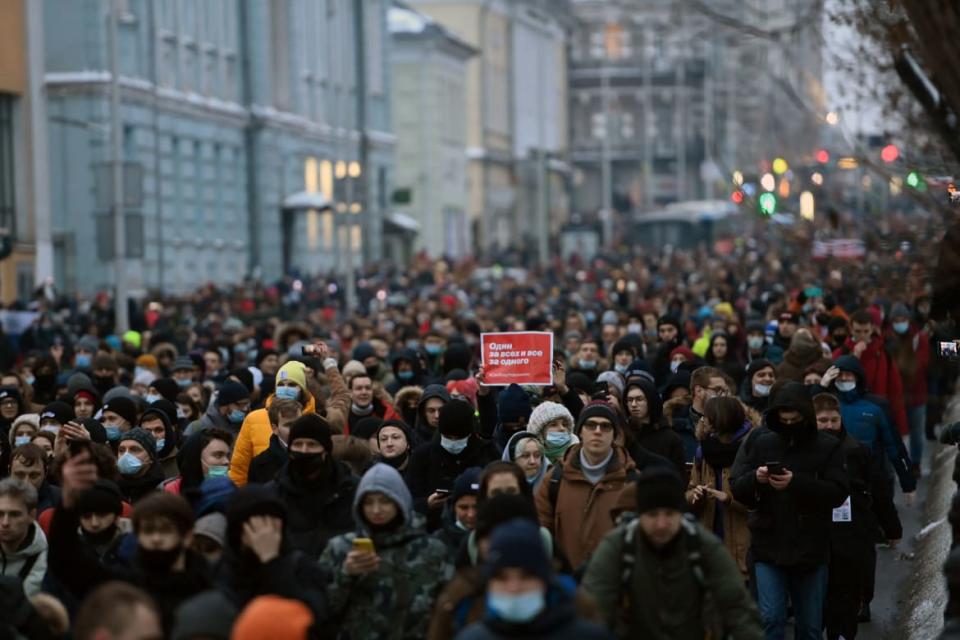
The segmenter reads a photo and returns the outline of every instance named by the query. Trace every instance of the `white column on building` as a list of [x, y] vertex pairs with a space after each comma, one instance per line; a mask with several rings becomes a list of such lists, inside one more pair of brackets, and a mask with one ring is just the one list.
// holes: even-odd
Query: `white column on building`
[[45, 84], [43, 2], [28, 1], [24, 3], [26, 14], [29, 123], [28, 130], [30, 154], [31, 198], [27, 201], [32, 208], [34, 225], [33, 236], [35, 247], [35, 281], [39, 286], [45, 279], [54, 277], [54, 266], [51, 216], [46, 103]]

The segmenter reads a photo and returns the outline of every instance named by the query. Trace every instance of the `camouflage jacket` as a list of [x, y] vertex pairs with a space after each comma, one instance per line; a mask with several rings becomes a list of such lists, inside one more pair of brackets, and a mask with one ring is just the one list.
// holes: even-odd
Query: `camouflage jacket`
[[341, 640], [412, 640], [426, 638], [429, 621], [436, 597], [441, 587], [451, 579], [454, 571], [445, 546], [441, 541], [426, 534], [420, 525], [422, 517], [412, 526], [405, 525], [398, 531], [373, 537], [375, 548], [381, 562], [378, 571], [362, 576], [352, 576], [344, 573], [343, 564], [358, 533], [344, 534], [331, 539], [320, 558], [320, 563], [329, 577], [328, 597], [331, 614], [339, 624]]

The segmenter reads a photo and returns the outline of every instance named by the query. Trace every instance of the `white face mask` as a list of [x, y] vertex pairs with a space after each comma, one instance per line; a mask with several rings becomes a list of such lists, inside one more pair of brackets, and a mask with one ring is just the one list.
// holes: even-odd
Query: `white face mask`
[[754, 384], [754, 394], [760, 397], [764, 397], [769, 396], [771, 389], [771, 385]]
[[843, 392], [848, 392], [853, 391], [856, 387], [856, 381], [836, 381], [835, 385], [838, 391]]
[[452, 439], [441, 435], [441, 447], [449, 453], [453, 455], [458, 455], [466, 448], [469, 442], [469, 437], [461, 439]]

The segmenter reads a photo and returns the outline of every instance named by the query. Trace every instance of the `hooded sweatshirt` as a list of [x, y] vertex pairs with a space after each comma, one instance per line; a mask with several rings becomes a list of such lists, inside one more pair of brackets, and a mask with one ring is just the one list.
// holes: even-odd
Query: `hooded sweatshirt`
[[35, 595], [41, 591], [41, 587], [47, 568], [47, 540], [40, 526], [35, 522], [30, 524], [24, 542], [19, 549], [11, 553], [6, 553], [0, 547], [0, 575], [15, 576], [19, 577], [23, 582], [24, 591], [28, 597]]
[[[365, 473], [358, 486], [353, 505], [356, 531], [332, 538], [320, 558], [320, 564], [329, 577], [330, 613], [353, 638], [405, 639], [425, 636], [436, 596], [441, 586], [452, 578], [453, 570], [444, 543], [424, 533], [421, 517], [414, 512], [412, 498], [399, 472], [383, 463], [373, 466]], [[362, 576], [348, 575], [342, 568], [356, 538], [371, 538], [380, 563], [378, 571]], [[386, 527], [374, 531], [362, 514], [363, 499], [369, 493], [380, 493], [388, 497], [398, 508], [397, 520]]]
[[441, 399], [445, 404], [450, 401], [451, 397], [445, 386], [437, 384], [427, 386], [423, 391], [420, 401], [418, 405], [416, 423], [414, 426], [415, 443], [412, 443], [412, 448], [431, 441], [434, 437], [436, 430], [427, 423], [427, 419], [425, 414], [426, 404], [428, 400], [435, 398]]

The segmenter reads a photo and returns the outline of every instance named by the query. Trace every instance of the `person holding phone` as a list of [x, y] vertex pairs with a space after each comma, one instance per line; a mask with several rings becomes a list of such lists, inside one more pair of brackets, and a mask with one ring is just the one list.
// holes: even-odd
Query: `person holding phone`
[[785, 638], [788, 594], [795, 610], [797, 640], [821, 639], [824, 601], [826, 595], [832, 509], [842, 506], [850, 493], [841, 444], [836, 438], [818, 430], [813, 404], [802, 383], [787, 382], [772, 396], [763, 426], [753, 429], [740, 446], [730, 472], [732, 498], [750, 510], [751, 555], [755, 560], [756, 591], [766, 638]]
[[427, 535], [423, 528], [423, 519], [413, 510], [413, 499], [398, 470], [379, 462], [366, 472], [360, 481], [353, 503], [355, 531], [331, 538], [320, 558], [320, 565], [331, 579], [328, 595], [330, 612], [341, 628], [357, 638], [425, 638], [434, 601], [440, 589], [454, 575], [446, 546], [437, 538]]

